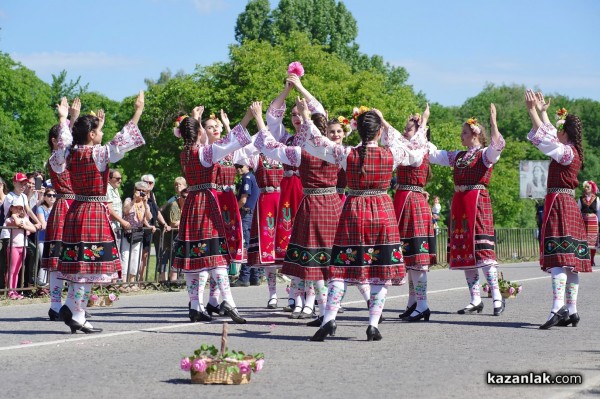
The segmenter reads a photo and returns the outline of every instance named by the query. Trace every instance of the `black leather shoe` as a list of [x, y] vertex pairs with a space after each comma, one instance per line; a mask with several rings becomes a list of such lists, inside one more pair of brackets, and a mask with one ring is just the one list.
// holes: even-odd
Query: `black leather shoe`
[[559, 321], [568, 319], [568, 310], [566, 306], [562, 306], [557, 312], [552, 312], [550, 313], [554, 315], [542, 325], [538, 328], [545, 330], [549, 329], [554, 326], [558, 325]]
[[422, 319], [425, 321], [429, 321], [430, 316], [430, 312], [431, 313], [429, 308], [428, 307], [425, 311], [421, 312], [415, 309], [415, 312], [417, 312], [417, 315], [413, 316], [412, 315], [405, 318], [402, 320], [409, 322], [414, 322], [418, 321]]
[[561, 319], [558, 323], [557, 326], [567, 326], [571, 323], [573, 327], [577, 327], [577, 326], [580, 320], [580, 317], [577, 312], [573, 314], [569, 315], [569, 317], [565, 319]]
[[312, 327], [320, 327], [323, 321], [323, 316], [319, 316], [319, 317], [307, 323], [306, 325]]
[[492, 302], [501, 302], [501, 306], [499, 307], [494, 307], [493, 311], [493, 315], [495, 316], [499, 316], [505, 309], [505, 300], [495, 300]]
[[278, 298], [272, 298], [268, 301], [267, 308], [268, 309], [277, 309]]
[[458, 314], [461, 314], [472, 313], [476, 311], [477, 313], [481, 313], [484, 307], [484, 305], [482, 301], [481, 303], [476, 306], [471, 303], [469, 305], [472, 307], [468, 307], [468, 306], [462, 309], [457, 311]]
[[198, 311], [194, 309], [190, 309], [189, 312], [189, 317], [191, 322], [206, 321], [212, 321], [212, 317], [208, 314], [206, 310], [202, 311]]
[[402, 319], [409, 317], [416, 308], [417, 305], [416, 302], [414, 304], [406, 308], [406, 309], [403, 313], [399, 314], [399, 318]]
[[[305, 306], [298, 317], [300, 319], [305, 319], [312, 318], [314, 313], [314, 310], [309, 307]], [[309, 313], [305, 312], [305, 309], [309, 309], [310, 311]]]
[[58, 312], [57, 312], [50, 308], [48, 311], [48, 314], [50, 321], [59, 321], [61, 320]]
[[345, 312], [345, 308], [342, 306], [340, 306], [339, 310], [338, 308], [338, 313], [343, 313]]
[[302, 308], [299, 306], [295, 306], [295, 307], [292, 313], [289, 317], [292, 319], [296, 319], [300, 318], [302, 312]]
[[378, 341], [382, 340], [382, 336], [378, 328], [371, 325], [369, 325], [366, 331], [367, 337], [367, 341]]
[[284, 307], [283, 310], [283, 311], [288, 312], [293, 312], [296, 306], [295, 305], [295, 300], [291, 300], [291, 301], [292, 302], [288, 301], [288, 306]]
[[250, 280], [250, 286], [259, 286], [261, 285], [261, 281], [259, 280]]
[[74, 334], [78, 331], [82, 331], [86, 334], [99, 333], [103, 331], [102, 329], [98, 328], [91, 327], [86, 321], [83, 325], [72, 319], [69, 323], [69, 326], [71, 330], [71, 333]]
[[[219, 306], [215, 306], [209, 303], [208, 303], [205, 308], [207, 313], [212, 317], [215, 317], [220, 316], [220, 308]], [[212, 315], [215, 314], [214, 316]]]
[[240, 316], [236, 308], [233, 308], [227, 301], [223, 301], [220, 305], [220, 315], [226, 315], [230, 317], [235, 323], [241, 324], [245, 324], [246, 320]]
[[239, 279], [237, 281], [232, 284], [231, 283], [231, 287], [249, 287], [250, 285], [251, 284], [247, 281], [243, 281]]
[[335, 320], [330, 320], [330, 321], [321, 327], [317, 331], [310, 339], [310, 341], [312, 341], [323, 342], [327, 336], [328, 335], [334, 336], [336, 331], [337, 327]]
[[72, 319], [72, 313], [70, 309], [67, 305], [64, 305], [60, 308], [59, 313], [59, 320], [63, 320], [66, 325], [70, 325], [69, 324]]

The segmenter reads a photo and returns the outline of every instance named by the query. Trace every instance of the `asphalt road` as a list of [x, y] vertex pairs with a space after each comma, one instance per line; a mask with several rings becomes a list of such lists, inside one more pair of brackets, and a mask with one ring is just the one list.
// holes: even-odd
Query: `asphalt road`
[[[517, 299], [508, 299], [506, 312], [499, 317], [492, 316], [492, 299], [484, 299], [485, 308], [480, 315], [459, 315], [455, 312], [470, 302], [463, 272], [440, 270], [429, 272], [429, 301], [432, 313], [430, 322], [407, 323], [399, 321], [397, 315], [406, 306], [407, 286], [390, 288], [384, 314], [386, 320], [380, 325], [383, 341], [367, 343], [365, 334], [368, 313], [357, 289], [350, 286], [345, 301], [346, 312], [339, 315], [337, 335], [322, 343], [307, 341], [316, 329], [304, 325], [306, 321], [288, 319], [288, 313], [266, 310], [267, 286], [232, 289], [240, 312], [250, 321], [245, 325], [229, 324], [229, 347], [247, 352], [265, 352], [265, 369], [252, 376], [251, 384], [240, 386], [206, 386], [189, 384], [189, 375], [179, 369], [179, 359], [205, 343], [219, 345], [223, 318], [209, 323], [190, 323], [187, 317], [187, 296], [185, 291], [122, 297], [112, 308], [93, 308], [93, 324], [105, 330], [99, 335], [72, 334], [64, 323], [47, 321], [48, 304], [0, 306], [0, 398], [147, 398], [220, 397], [303, 398], [468, 397], [499, 398], [586, 398], [600, 395], [600, 316], [598, 290], [600, 275], [597, 271], [582, 275], [578, 308], [581, 319], [579, 327], [556, 327], [546, 331], [537, 329], [546, 319], [552, 300], [550, 278], [533, 263], [502, 264], [505, 278], [522, 282], [524, 289]], [[583, 383], [571, 385], [488, 385], [487, 372], [507, 374], [524, 373], [576, 374], [582, 376]], [[284, 285], [277, 288], [282, 297], [286, 297]]]

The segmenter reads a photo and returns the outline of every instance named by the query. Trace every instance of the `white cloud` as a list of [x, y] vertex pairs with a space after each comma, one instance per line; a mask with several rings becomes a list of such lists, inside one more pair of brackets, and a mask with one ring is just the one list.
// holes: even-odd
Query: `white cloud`
[[123, 56], [109, 54], [102, 52], [77, 52], [73, 53], [59, 52], [39, 52], [26, 54], [16, 53], [11, 54], [11, 57], [25, 65], [25, 66], [38, 72], [55, 71], [63, 69], [87, 69], [91, 70], [96, 69], [115, 68], [113, 69], [126, 68], [143, 64], [143, 60], [135, 59]]
[[192, 0], [195, 7], [201, 14], [209, 14], [226, 9], [226, 0]]

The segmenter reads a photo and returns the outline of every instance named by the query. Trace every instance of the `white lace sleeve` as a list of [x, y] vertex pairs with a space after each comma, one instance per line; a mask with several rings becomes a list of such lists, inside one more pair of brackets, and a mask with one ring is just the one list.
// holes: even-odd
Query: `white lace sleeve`
[[251, 138], [248, 132], [245, 128], [238, 124], [229, 132], [227, 136], [219, 140], [212, 144], [203, 146], [199, 152], [200, 161], [204, 167], [209, 167], [231, 153], [251, 143]]
[[73, 140], [72, 136], [71, 131], [67, 123], [62, 123], [60, 126], [58, 142], [57, 143], [57, 149], [53, 151], [51, 156], [49, 160], [49, 164], [52, 169], [57, 173], [61, 173], [65, 171], [66, 167], [66, 159], [68, 155], [68, 150], [71, 145]]
[[288, 146], [282, 143], [277, 142], [269, 132], [268, 128], [260, 129], [254, 144], [259, 151], [269, 158], [273, 159], [285, 164], [296, 167], [300, 166], [301, 160], [301, 148], [297, 146]]
[[266, 124], [276, 141], [281, 142], [286, 142], [291, 135], [287, 132], [283, 124], [283, 116], [285, 112], [286, 108], [285, 102], [281, 108], [274, 108], [272, 102], [267, 110], [266, 117]]
[[330, 163], [337, 164], [345, 170], [347, 167], [347, 158], [351, 150], [350, 146], [347, 148], [341, 145], [335, 143], [321, 135], [320, 131], [311, 123], [307, 123], [308, 127], [310, 130], [310, 134], [304, 142], [302, 146], [308, 153], [316, 157], [324, 160]]
[[95, 163], [99, 171], [103, 172], [109, 163], [117, 162], [123, 158], [125, 153], [141, 146], [145, 144], [145, 141], [137, 125], [130, 121], [116, 136], [106, 145], [98, 145], [94, 146], [92, 153]]
[[489, 169], [493, 164], [497, 163], [500, 158], [501, 153], [505, 146], [505, 141], [502, 135], [500, 135], [497, 143], [492, 139], [490, 145], [483, 150], [482, 158], [484, 163]]
[[309, 111], [310, 109], [311, 114], [320, 114], [325, 115], [326, 113], [324, 108], [322, 104], [314, 97], [307, 103], [307, 104]]
[[531, 130], [528, 134], [527, 138], [532, 144], [538, 148], [541, 152], [550, 157], [562, 165], [570, 165], [574, 158], [573, 148], [570, 146], [562, 143], [558, 140], [556, 127], [549, 123], [545, 123], [537, 131]]
[[458, 152], [454, 151], [438, 150], [436, 146], [430, 142], [428, 143], [429, 159], [430, 163], [439, 165], [444, 166], [454, 166], [456, 156]]
[[427, 143], [425, 131], [422, 127], [416, 132], [410, 140], [408, 140], [399, 132], [391, 126], [382, 128], [381, 142], [383, 145], [390, 148], [394, 158], [395, 168], [400, 165], [416, 167], [421, 165], [427, 149], [426, 145]]

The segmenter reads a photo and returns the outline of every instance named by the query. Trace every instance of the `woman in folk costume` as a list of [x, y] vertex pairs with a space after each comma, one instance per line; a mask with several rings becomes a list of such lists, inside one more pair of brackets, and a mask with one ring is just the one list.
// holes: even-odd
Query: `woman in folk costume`
[[[340, 166], [346, 170], [349, 190], [338, 225], [333, 245], [329, 275], [327, 303], [322, 325], [310, 340], [322, 341], [329, 335], [335, 335], [336, 327], [335, 318], [348, 283], [355, 284], [370, 283], [369, 325], [366, 331], [368, 341], [381, 340], [382, 336], [377, 327], [383, 309], [388, 286], [395, 280], [402, 280], [405, 272], [397, 223], [393, 209], [393, 204], [387, 192], [393, 171], [400, 164], [408, 165], [423, 157], [426, 147], [424, 137], [416, 136], [410, 144], [392, 127], [385, 121], [379, 111], [371, 110], [360, 114], [357, 119], [357, 125], [362, 144], [354, 148], [346, 148], [327, 139], [304, 117], [304, 123], [311, 125], [311, 136], [303, 143], [303, 148], [312, 155]], [[377, 142], [380, 138], [385, 147], [379, 147]]]
[[[74, 199], [74, 194], [72, 189], [70, 175], [65, 163], [66, 149], [72, 144], [72, 136], [69, 128], [61, 128], [62, 124], [67, 124], [67, 114], [70, 114], [70, 123], [74, 123], [80, 113], [80, 101], [77, 97], [70, 108], [67, 99], [63, 98], [57, 108], [60, 122], [49, 130], [48, 141], [52, 154], [48, 162], [50, 179], [53, 187], [56, 191], [56, 201], [47, 220], [44, 250], [42, 254], [41, 268], [48, 270], [50, 294], [50, 307], [48, 314], [51, 321], [59, 320], [59, 313], [62, 303], [62, 294], [63, 281], [59, 279], [58, 264], [61, 250], [64, 222], [67, 212]], [[62, 141], [60, 136], [61, 129], [65, 133]], [[70, 284], [69, 289], [73, 288]]]
[[[339, 166], [322, 160], [311, 155], [299, 146], [286, 145], [276, 141], [265, 126], [262, 117], [261, 103], [255, 103], [252, 108], [260, 131], [254, 145], [265, 155], [282, 163], [299, 169], [304, 196], [298, 208], [297, 215], [281, 273], [305, 281], [306, 301], [302, 310], [294, 310], [290, 318], [312, 318], [315, 300], [317, 301], [321, 315], [324, 315], [327, 292], [325, 282], [328, 278], [328, 268], [331, 257], [331, 249], [342, 207], [336, 188]], [[306, 137], [311, 126], [315, 126], [325, 135], [328, 122], [323, 114], [313, 114], [311, 123], [303, 124], [296, 136], [298, 144]], [[302, 109], [307, 114], [302, 117], [310, 121], [310, 110]]]
[[234, 322], [242, 324], [246, 322], [238, 313], [230, 290], [228, 274], [228, 252], [225, 239], [225, 229], [216, 196], [216, 180], [219, 169], [218, 160], [250, 143], [251, 139], [246, 129], [247, 125], [251, 118], [251, 112], [247, 112], [240, 124], [234, 127], [227, 136], [212, 143], [203, 144], [206, 133], [201, 124], [201, 119], [204, 107], [199, 105], [193, 109], [192, 117], [184, 117], [174, 134], [184, 140], [184, 148], [180, 155], [180, 160], [184, 176], [188, 184], [188, 195], [182, 211], [178, 235], [174, 243], [174, 268], [184, 271], [190, 302], [189, 317], [192, 322], [212, 320], [200, 300], [209, 275], [216, 281], [223, 299], [219, 309], [221, 315], [228, 315]]
[[483, 128], [473, 117], [463, 124], [461, 135], [462, 146], [468, 147], [466, 151], [449, 151], [439, 150], [430, 143], [429, 159], [431, 163], [453, 167], [455, 190], [451, 207], [451, 218], [449, 230], [449, 269], [454, 270], [464, 270], [471, 297], [471, 303], [457, 312], [460, 314], [482, 312], [484, 304], [481, 300], [479, 280], [479, 268], [483, 269], [492, 293], [493, 303], [493, 315], [498, 316], [504, 311], [505, 303], [499, 290], [493, 220], [490, 196], [487, 187], [490, 182], [493, 166], [500, 158], [505, 142], [497, 127], [495, 104], [490, 104], [491, 144], [487, 147]]
[[[103, 330], [94, 327], [86, 320], [85, 309], [90, 295], [92, 284], [110, 283], [117, 276], [120, 269], [119, 253], [108, 215], [107, 200], [106, 196], [109, 174], [108, 162], [118, 162], [129, 151], [146, 144], [137, 126], [144, 107], [144, 94], [141, 90], [135, 102], [135, 113], [126, 126], [107, 145], [101, 145], [103, 135], [104, 111], [99, 111], [98, 116], [88, 115], [80, 117], [74, 122], [72, 131], [73, 145], [66, 161], [75, 198], [65, 217], [61, 253], [58, 269], [63, 279], [71, 282], [73, 288], [59, 314], [72, 332], [97, 333]], [[61, 140], [69, 134], [67, 124], [61, 124]]]
[[[302, 185], [297, 167], [284, 164], [284, 176], [281, 183], [281, 191], [279, 207], [277, 218], [275, 255], [277, 263], [283, 262], [291, 236], [293, 225], [298, 207], [303, 197]], [[304, 70], [300, 62], [292, 62], [288, 68], [288, 75], [284, 89], [276, 99], [269, 106], [266, 117], [267, 125], [276, 141], [292, 146], [298, 146], [296, 136], [288, 133], [282, 123], [286, 107], [285, 100], [293, 88], [297, 89], [302, 97], [306, 98], [310, 109], [312, 113], [326, 114], [322, 106], [302, 84], [300, 79], [304, 74]], [[292, 277], [287, 310], [299, 313], [303, 309], [304, 287], [304, 282], [296, 277]], [[297, 108], [293, 106], [291, 119], [296, 134], [301, 126], [301, 120]]]
[[541, 93], [536, 94], [530, 89], [526, 93], [526, 104], [532, 123], [532, 128], [527, 137], [530, 142], [546, 155], [552, 158], [548, 172], [547, 194], [545, 200], [540, 245], [540, 263], [543, 271], [551, 273], [552, 279], [553, 303], [551, 311], [546, 322], [539, 329], [548, 329], [556, 325], [565, 326], [572, 324], [575, 328], [581, 319], [577, 311], [577, 300], [579, 285], [579, 272], [592, 272], [590, 256], [583, 219], [574, 197], [574, 191], [578, 184], [577, 176], [583, 165], [582, 124], [577, 116], [568, 114], [564, 107], [557, 112], [558, 130], [550, 123], [547, 112], [550, 102], [546, 103]]
[[600, 202], [597, 197], [598, 189], [596, 183], [590, 180], [583, 183], [583, 194], [578, 201], [578, 205], [580, 209], [583, 218], [586, 236], [590, 252], [591, 265], [595, 267], [595, 260], [596, 248], [598, 240], [598, 226], [600, 218]]
[[[430, 312], [427, 300], [427, 272], [430, 265], [436, 263], [436, 246], [434, 226], [431, 220], [431, 211], [427, 202], [424, 189], [430, 172], [429, 157], [427, 153], [423, 159], [406, 166], [398, 166], [396, 173], [396, 192], [394, 198], [394, 207], [399, 226], [400, 235], [402, 242], [403, 255], [409, 280], [409, 296], [406, 311], [398, 316], [409, 322], [429, 319]], [[429, 119], [430, 112], [428, 104], [422, 116], [418, 114], [410, 116], [404, 130], [404, 138], [410, 140], [415, 134], [426, 135], [428, 118]]]

